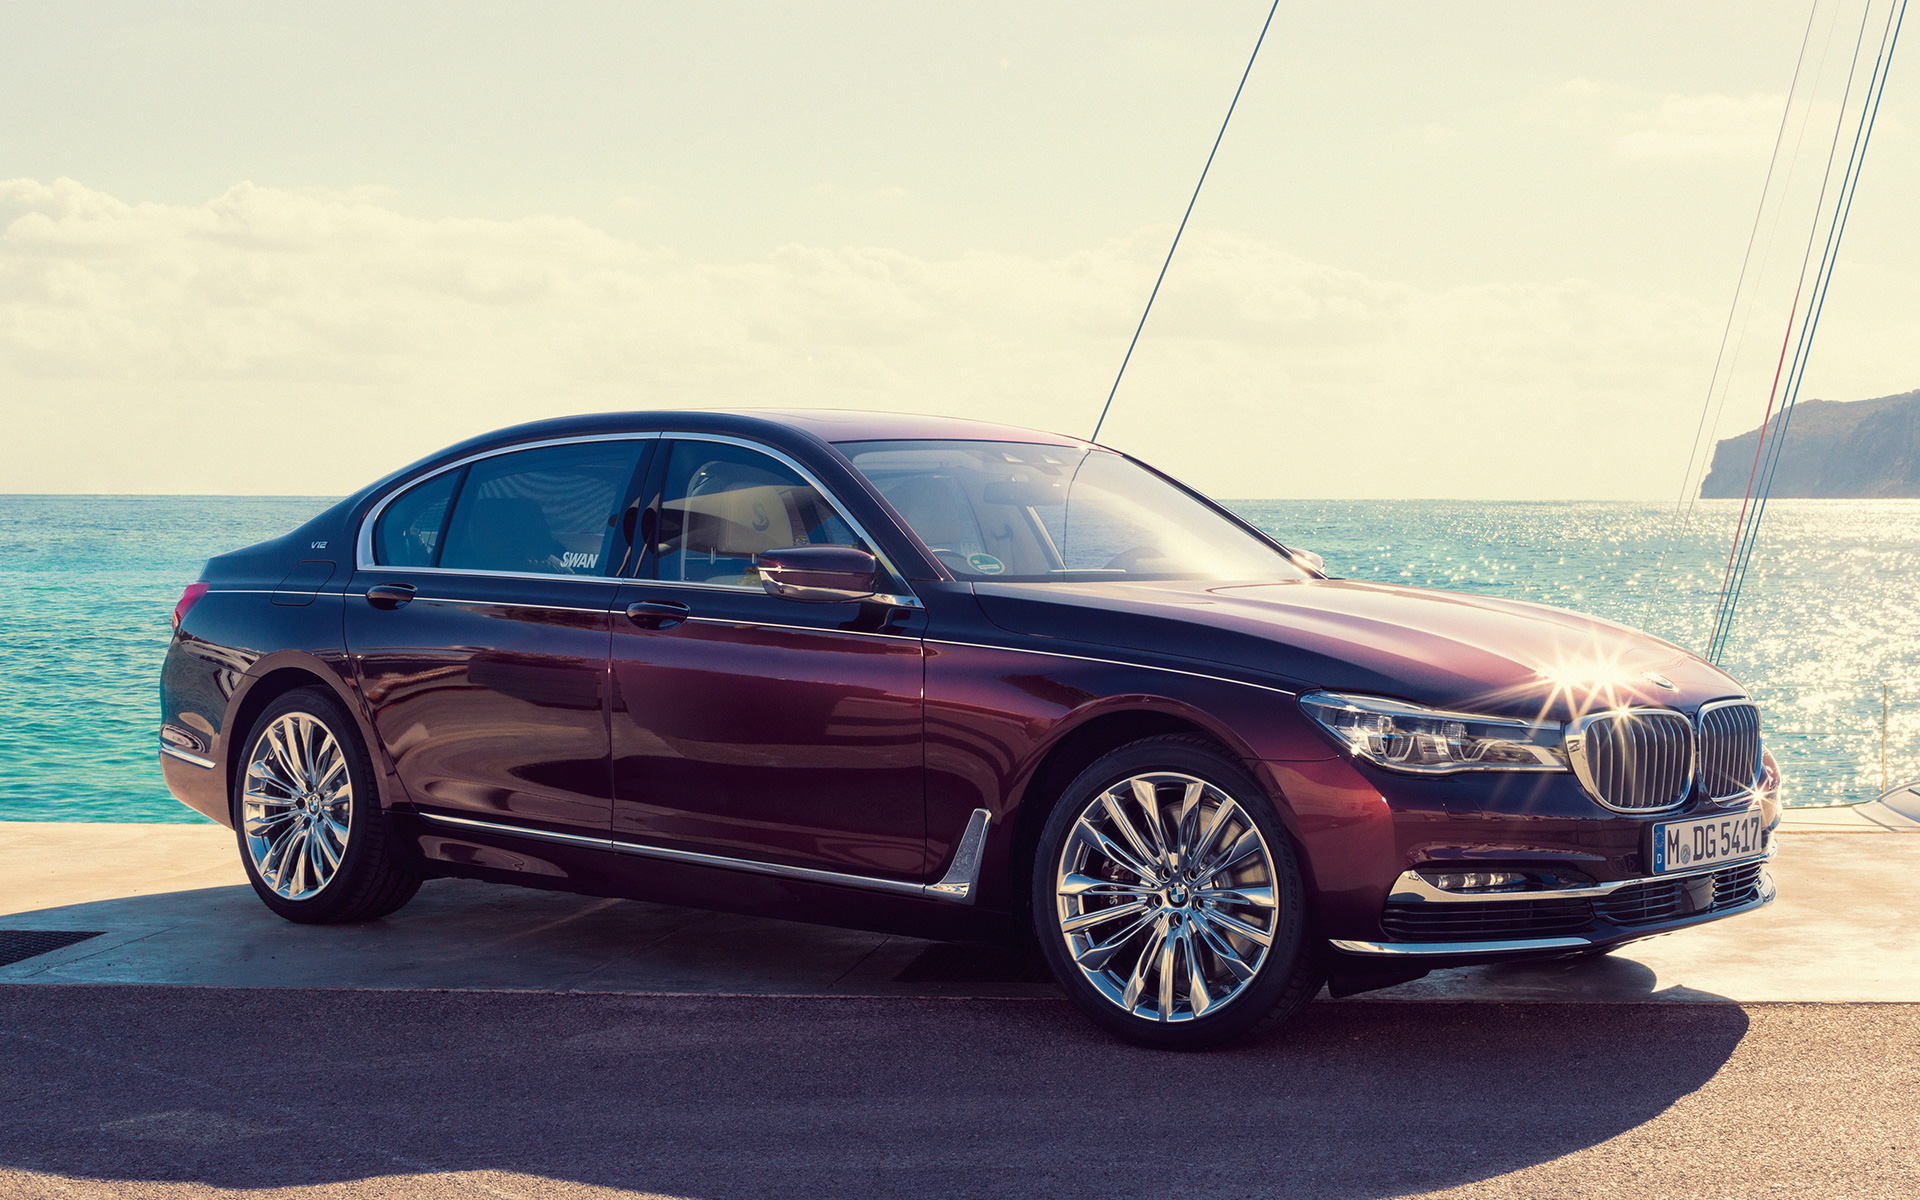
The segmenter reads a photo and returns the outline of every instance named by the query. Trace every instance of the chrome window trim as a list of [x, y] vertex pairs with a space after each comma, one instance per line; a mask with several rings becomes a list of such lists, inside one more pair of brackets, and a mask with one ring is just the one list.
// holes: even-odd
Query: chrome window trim
[[[1768, 846], [1759, 853], [1721, 860], [1705, 868], [1638, 877], [1583, 886], [1519, 892], [1459, 893], [1442, 890], [1429, 882], [1416, 870], [1407, 870], [1397, 879], [1387, 898], [1389, 902], [1475, 903], [1522, 902], [1544, 899], [1585, 898], [1601, 897], [1630, 886], [1689, 879], [1734, 867], [1772, 861], [1777, 851], [1777, 840], [1770, 838]], [[1446, 865], [1447, 870], [1491, 869], [1467, 863]]]
[[390, 566], [375, 561], [372, 543], [374, 529], [381, 514], [393, 500], [432, 479], [484, 459], [545, 447], [615, 441], [655, 441], [667, 439], [725, 444], [764, 453], [786, 465], [835, 506], [841, 517], [866, 543], [891, 576], [907, 587], [907, 594], [877, 594], [872, 602], [917, 608], [923, 606], [911, 586], [864, 527], [846, 511], [846, 506], [808, 470], [782, 451], [767, 444], [728, 435], [672, 431], [646, 431], [574, 436], [519, 443], [476, 453], [404, 482], [382, 497], [361, 521], [355, 540], [355, 571], [383, 569], [423, 574], [465, 577], [656, 583], [709, 588], [744, 594], [764, 594], [753, 588], [686, 581], [644, 580], [618, 575], [579, 576], [552, 573]]
[[992, 814], [985, 808], [973, 810], [947, 870], [939, 882], [923, 884], [676, 849], [614, 839], [581, 836], [434, 813], [416, 814], [431, 824], [612, 851], [641, 857], [911, 896], [972, 905], [984, 854], [984, 845]]
[[1277, 686], [1250, 682], [1196, 671], [1102, 658], [1054, 650], [1028, 648], [930, 638], [926, 638], [922, 641], [928, 645], [939, 645], [1040, 655], [1126, 668], [1157, 671], [1259, 689], [1290, 697], [1299, 696], [1298, 692]]
[[[1698, 774], [1698, 722], [1680, 710], [1657, 705], [1641, 705], [1590, 713], [1568, 724], [1563, 742], [1567, 750], [1569, 763], [1582, 788], [1593, 801], [1609, 811], [1635, 816], [1665, 814], [1682, 808], [1692, 793]], [[1658, 714], [1663, 717], [1679, 717], [1688, 730], [1689, 752], [1686, 756], [1687, 770], [1685, 783], [1679, 788], [1676, 799], [1663, 806], [1644, 808], [1626, 808], [1615, 805], [1603, 798], [1587, 757], [1586, 731], [1594, 724], [1637, 714]]]
[[[763, 589], [739, 585], [717, 584], [700, 581], [645, 579], [622, 577], [618, 582], [648, 587], [696, 589], [748, 596], [758, 596], [767, 595]], [[915, 595], [876, 594], [860, 602], [907, 608], [919, 608], [924, 607]], [[734, 623], [772, 624], [768, 622], [744, 621]], [[789, 601], [793, 603], [805, 603], [798, 601]]]
[[211, 760], [188, 752], [168, 744], [162, 744], [159, 749], [162, 755], [169, 756], [199, 768], [211, 770], [216, 768], [217, 764]]
[[[662, 435], [656, 431], [581, 435], [519, 443], [474, 453], [425, 474], [406, 480], [382, 497], [361, 521], [355, 540], [355, 570], [371, 570], [387, 566], [375, 562], [372, 545], [373, 531], [380, 515], [393, 500], [432, 479], [482, 460], [527, 450], [556, 446], [618, 441], [649, 441], [659, 439]], [[457, 575], [542, 579], [593, 579], [618, 580], [618, 576], [577, 576], [524, 572], [511, 572], [391, 566], [386, 569]]]
[[[848, 507], [810, 471], [786, 453], [768, 444], [730, 435], [685, 431], [664, 431], [658, 436], [673, 441], [696, 441], [733, 446], [768, 455], [792, 470], [835, 507], [838, 514], [865, 543], [890, 576], [907, 589], [904, 595], [896, 593], [876, 594], [873, 601], [908, 607], [923, 607], [903, 572], [898, 570], [866, 528], [848, 511]], [[760, 589], [736, 585], [707, 584], [694, 581], [650, 580], [634, 579], [632, 582], [700, 586], [746, 594], [766, 594]]]
[[373, 564], [374, 565], [355, 569], [362, 570], [447, 577], [524, 579], [545, 582], [564, 581], [582, 583], [602, 583], [615, 585], [630, 581], [623, 577], [598, 575], [570, 575], [559, 573], [549, 573], [454, 569], [431, 567], [408, 567]]

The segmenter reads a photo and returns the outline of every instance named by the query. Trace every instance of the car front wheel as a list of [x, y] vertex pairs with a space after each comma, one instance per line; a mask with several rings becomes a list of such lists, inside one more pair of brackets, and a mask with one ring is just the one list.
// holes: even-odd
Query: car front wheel
[[1066, 790], [1048, 818], [1036, 852], [1032, 901], [1036, 935], [1053, 973], [1077, 1005], [1104, 1028], [1134, 1041], [1166, 1048], [1199, 1049], [1268, 1031], [1309, 1001], [1321, 983], [1307, 935], [1304, 890], [1290, 839], [1260, 786], [1240, 765], [1202, 738], [1174, 735], [1145, 739], [1117, 749], [1090, 765]]

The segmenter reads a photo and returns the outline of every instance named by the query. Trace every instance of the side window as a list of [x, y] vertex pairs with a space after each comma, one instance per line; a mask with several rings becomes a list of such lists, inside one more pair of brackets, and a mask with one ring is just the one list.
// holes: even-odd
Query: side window
[[451, 516], [439, 564], [441, 568], [602, 577], [619, 564], [607, 562], [616, 508], [626, 492], [643, 442], [612, 441], [537, 448], [483, 459], [470, 465]]
[[762, 585], [752, 560], [757, 552], [801, 545], [835, 545], [868, 549], [834, 505], [790, 468], [767, 454], [727, 444], [687, 440], [673, 443], [663, 489], [657, 541], [657, 578], [756, 588]]
[[398, 496], [386, 505], [377, 521], [373, 538], [374, 559], [378, 564], [396, 567], [432, 567], [444, 527], [448, 506], [463, 472], [455, 469], [430, 478]]

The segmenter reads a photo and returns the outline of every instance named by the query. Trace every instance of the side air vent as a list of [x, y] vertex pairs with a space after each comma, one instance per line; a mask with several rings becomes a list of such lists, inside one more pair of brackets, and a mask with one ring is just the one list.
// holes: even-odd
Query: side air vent
[[1642, 812], [1663, 810], [1682, 803], [1691, 784], [1694, 770], [1693, 726], [1683, 714], [1672, 710], [1648, 708], [1598, 713], [1583, 720], [1569, 743], [1572, 765], [1583, 786], [1599, 803], [1619, 811]]

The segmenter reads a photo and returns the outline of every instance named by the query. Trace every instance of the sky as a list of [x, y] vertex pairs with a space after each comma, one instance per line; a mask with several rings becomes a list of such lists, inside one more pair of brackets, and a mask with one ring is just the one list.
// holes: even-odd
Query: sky
[[[0, 491], [339, 495], [464, 436], [526, 419], [618, 408], [803, 406], [945, 413], [1089, 435], [1260, 27], [1265, 3], [291, 4], [263, 2], [0, 7]], [[1730, 313], [1727, 386], [1708, 425], [1723, 438], [1760, 424], [1863, 12], [1870, 60], [1888, 2], [1702, 3], [1280, 5], [1100, 437], [1222, 497], [1668, 499], [1679, 496]], [[1894, 65], [1802, 395], [1849, 401], [1920, 388], [1920, 49]], [[1774, 206], [1755, 215], [1785, 113]], [[1753, 229], [1757, 247], [1739, 306], [1734, 290]], [[1793, 109], [1785, 104], [1804, 34], [1809, 45]]]

